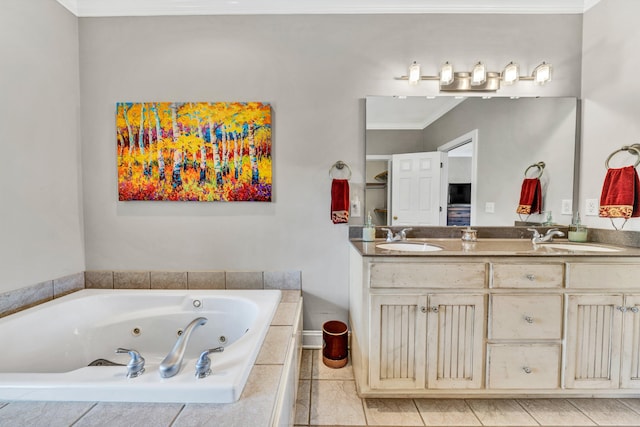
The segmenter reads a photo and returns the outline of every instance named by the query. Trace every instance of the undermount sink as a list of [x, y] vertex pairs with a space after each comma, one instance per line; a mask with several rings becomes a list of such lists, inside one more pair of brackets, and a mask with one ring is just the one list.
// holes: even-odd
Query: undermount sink
[[394, 251], [415, 252], [427, 252], [440, 251], [443, 249], [442, 247], [422, 242], [406, 242], [389, 242], [377, 244], [376, 247], [380, 249], [390, 250]]
[[538, 246], [558, 250], [569, 251], [592, 252], [619, 252], [620, 249], [589, 244], [558, 243], [542, 243]]

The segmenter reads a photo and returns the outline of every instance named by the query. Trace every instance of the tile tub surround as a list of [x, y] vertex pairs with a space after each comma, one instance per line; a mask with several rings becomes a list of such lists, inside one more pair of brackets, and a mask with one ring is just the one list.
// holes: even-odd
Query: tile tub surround
[[91, 289], [268, 289], [301, 290], [301, 271], [210, 271], [188, 272], [158, 271], [87, 271], [40, 283], [13, 291], [0, 294], [0, 317], [8, 315], [37, 305], [78, 290], [86, 288]]
[[97, 426], [114, 425], [167, 427], [202, 426], [269, 426], [279, 390], [284, 367], [285, 357], [292, 342], [292, 336], [299, 325], [297, 315], [303, 302], [299, 290], [283, 290], [281, 300], [262, 347], [240, 398], [237, 402], [226, 404], [194, 404], [83, 402], [0, 402], [0, 425], [24, 426]]
[[85, 288], [85, 277], [83, 272], [56, 279], [43, 282], [34, 285], [0, 294], [0, 317], [6, 316], [11, 314], [37, 305], [65, 295], [72, 292]]

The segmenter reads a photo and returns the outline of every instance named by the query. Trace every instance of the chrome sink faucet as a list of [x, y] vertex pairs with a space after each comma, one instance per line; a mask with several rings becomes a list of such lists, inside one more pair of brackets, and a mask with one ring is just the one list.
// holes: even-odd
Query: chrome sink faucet
[[386, 231], [387, 233], [387, 242], [396, 242], [399, 240], [407, 240], [407, 231], [410, 231], [414, 229], [412, 228], [403, 228], [398, 234], [394, 235], [392, 230], [389, 228], [383, 228], [382, 231]]
[[187, 345], [190, 337], [194, 329], [199, 326], [206, 324], [208, 319], [204, 317], [198, 317], [189, 323], [180, 336], [179, 336], [172, 349], [163, 360], [159, 366], [160, 376], [164, 378], [169, 378], [175, 375], [179, 372]]
[[407, 235], [406, 234], [407, 232], [412, 230], [412, 228], [405, 228], [403, 229], [398, 233], [394, 235], [393, 231], [391, 229], [387, 228], [382, 228], [382, 230], [387, 232], [386, 241], [389, 242], [397, 241], [401, 240], [403, 241], [407, 239]]
[[530, 228], [526, 230], [533, 232], [532, 239], [533, 244], [549, 242], [553, 242], [553, 237], [563, 237], [564, 233], [560, 231], [556, 228], [550, 229], [544, 234], [546, 235], [541, 235], [536, 229]]

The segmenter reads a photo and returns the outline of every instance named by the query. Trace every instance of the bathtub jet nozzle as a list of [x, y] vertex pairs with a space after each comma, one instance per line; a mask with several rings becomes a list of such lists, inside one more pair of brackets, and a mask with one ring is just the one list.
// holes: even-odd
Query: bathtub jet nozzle
[[198, 317], [189, 323], [180, 336], [179, 336], [172, 349], [160, 364], [159, 368], [160, 376], [163, 378], [169, 378], [174, 376], [179, 372], [188, 342], [193, 330], [199, 326], [206, 324], [208, 319], [204, 317]]

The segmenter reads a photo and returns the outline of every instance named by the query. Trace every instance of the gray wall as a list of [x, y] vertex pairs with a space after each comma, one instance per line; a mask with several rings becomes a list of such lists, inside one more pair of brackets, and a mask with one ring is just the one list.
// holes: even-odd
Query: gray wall
[[83, 271], [84, 267], [80, 174], [79, 118], [78, 19], [53, 0], [3, 0], [0, 6], [0, 120], [2, 156], [0, 174], [0, 292], [22, 288], [33, 284]]
[[[576, 100], [572, 98], [523, 98], [515, 100], [500, 98], [485, 99], [473, 98], [465, 101], [426, 128], [424, 132], [425, 151], [434, 151], [440, 146], [474, 129], [478, 129], [478, 170], [476, 224], [491, 226], [512, 225], [521, 217], [516, 213], [525, 169], [542, 160], [546, 165], [541, 179], [543, 190], [543, 210], [552, 212], [555, 223], [570, 224], [571, 215], [561, 216], [561, 200], [573, 198], [573, 186], [576, 116]], [[495, 202], [495, 213], [485, 213], [485, 202]], [[527, 220], [541, 222], [545, 220], [544, 215], [531, 215]], [[535, 176], [536, 169], [531, 169], [527, 176]]]
[[[583, 208], [586, 199], [599, 199], [606, 171], [604, 163], [610, 153], [625, 145], [640, 143], [640, 104], [637, 97], [640, 92], [640, 80], [637, 73], [640, 69], [640, 56], [637, 49], [640, 44], [640, 27], [637, 20], [640, 15], [640, 3], [636, 0], [603, 0], [584, 14], [584, 32], [583, 65], [584, 75], [582, 83], [583, 105], [583, 144], [581, 156], [580, 199]], [[591, 226], [607, 229], [613, 229], [609, 219], [583, 216], [583, 222]], [[632, 164], [636, 159], [630, 156], [617, 155], [610, 164], [615, 167]], [[640, 230], [640, 220], [632, 219], [625, 225], [624, 230]], [[621, 220], [616, 220], [616, 225], [621, 226]]]
[[[329, 169], [336, 160], [343, 160], [352, 168], [352, 192], [364, 192], [364, 97], [368, 95], [436, 95], [438, 86], [427, 81], [415, 88], [392, 78], [404, 74], [411, 60], [421, 61], [426, 72], [434, 72], [444, 59], [469, 66], [480, 57], [492, 68], [500, 68], [511, 60], [517, 60], [526, 71], [545, 59], [556, 66], [554, 83], [538, 89], [525, 84], [502, 92], [506, 95], [538, 90], [541, 95], [580, 95], [582, 15], [359, 15], [315, 16], [240, 16], [128, 18], [80, 18], [80, 68], [81, 82], [86, 259], [87, 269], [301, 270], [305, 305], [305, 329], [319, 329], [323, 321], [330, 319], [346, 320], [348, 304], [348, 230], [346, 225], [333, 225], [329, 218], [330, 186]], [[269, 101], [274, 109], [274, 202], [270, 204], [246, 203], [121, 203], [117, 202], [115, 159], [114, 106], [117, 101]]]

